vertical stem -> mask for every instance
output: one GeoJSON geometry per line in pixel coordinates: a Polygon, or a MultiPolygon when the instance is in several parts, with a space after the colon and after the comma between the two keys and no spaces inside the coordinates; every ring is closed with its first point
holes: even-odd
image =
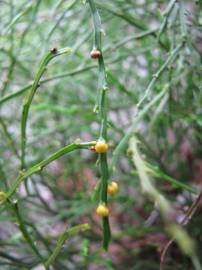
{"type": "MultiPolygon", "coordinates": [[[[104,59],[102,54],[101,33],[102,29],[101,28],[101,22],[99,14],[97,9],[93,0],[88,0],[90,7],[92,15],[94,27],[94,48],[100,51],[101,54],[98,61],[99,68],[98,89],[98,95],[97,102],[98,110],[100,117],[101,126],[100,127],[100,133],[99,137],[107,141],[107,123],[106,100],[106,96],[107,86],[105,66],[104,59]]],[[[101,177],[100,203],[101,202],[107,205],[108,200],[107,199],[107,189],[109,174],[107,158],[107,153],[102,153],[104,154],[99,154],[101,177]]],[[[108,217],[103,217],[103,245],[104,249],[108,249],[109,242],[111,237],[109,221],[108,217]]]]}
{"type": "Polygon", "coordinates": [[[101,22],[99,14],[93,0],[88,0],[90,7],[92,15],[94,27],[94,33],[95,31],[94,38],[94,47],[99,50],[101,51],[101,22]]]}

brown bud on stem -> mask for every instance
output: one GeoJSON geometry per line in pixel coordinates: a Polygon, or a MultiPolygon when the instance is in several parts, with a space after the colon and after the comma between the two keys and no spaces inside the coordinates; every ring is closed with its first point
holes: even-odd
{"type": "Polygon", "coordinates": [[[101,56],[101,52],[99,50],[95,49],[93,49],[90,54],[91,58],[93,59],[97,59],[101,56]]]}

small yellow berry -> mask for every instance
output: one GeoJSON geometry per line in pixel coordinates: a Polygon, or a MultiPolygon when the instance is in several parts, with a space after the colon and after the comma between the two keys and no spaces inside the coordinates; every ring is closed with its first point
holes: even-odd
{"type": "Polygon", "coordinates": [[[0,191],[0,203],[4,201],[6,198],[7,197],[5,192],[0,191]]]}
{"type": "Polygon", "coordinates": [[[114,182],[109,183],[108,186],[107,190],[108,194],[114,194],[118,192],[119,188],[117,183],[113,181],[114,182]]]}
{"type": "Polygon", "coordinates": [[[101,204],[97,207],[96,211],[97,215],[101,217],[105,217],[109,215],[109,209],[103,204],[101,204]]]}
{"type": "Polygon", "coordinates": [[[109,148],[107,143],[103,140],[98,140],[95,146],[95,151],[98,153],[103,153],[107,152],[108,148],[109,148]]]}

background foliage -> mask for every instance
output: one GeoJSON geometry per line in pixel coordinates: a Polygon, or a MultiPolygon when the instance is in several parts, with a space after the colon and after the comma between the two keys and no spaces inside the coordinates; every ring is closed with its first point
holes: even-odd
{"type": "MultiPolygon", "coordinates": [[[[0,269],[44,269],[41,262],[46,258],[50,258],[61,232],[67,241],[58,246],[58,256],[51,263],[51,269],[159,269],[160,250],[165,246],[169,238],[166,232],[167,222],[180,223],[200,191],[202,175],[201,142],[202,138],[201,99],[202,7],[200,1],[177,1],[123,0],[109,1],[94,1],[101,17],[102,25],[102,48],[106,69],[108,85],[107,95],[108,137],[110,148],[108,156],[109,166],[112,170],[111,179],[116,179],[120,187],[119,195],[109,197],[110,219],[112,234],[112,240],[107,253],[102,250],[102,230],[101,223],[94,210],[99,202],[94,189],[102,173],[99,169],[96,153],[88,150],[78,150],[56,159],[40,172],[34,174],[20,184],[19,188],[8,201],[1,204],[0,229],[0,269]],[[149,200],[141,191],[141,185],[145,178],[141,176],[141,168],[153,180],[158,189],[172,204],[172,218],[163,222],[155,199],[149,200]],[[135,134],[138,144],[138,148],[145,167],[134,166],[128,139],[135,134]]],[[[30,107],[27,130],[27,141],[25,165],[27,169],[42,161],[61,148],[76,141],[77,143],[98,140],[101,119],[94,109],[97,101],[98,74],[97,61],[90,58],[90,52],[93,47],[94,33],[92,17],[88,2],[72,0],[60,1],[47,0],[41,1],[6,0],[0,2],[1,33],[0,54],[1,82],[0,103],[0,152],[0,185],[1,191],[8,193],[21,169],[21,126],[23,105],[29,92],[42,58],[53,48],[71,47],[72,52],[55,57],[49,64],[41,79],[30,107]]],[[[199,263],[189,258],[173,243],[168,251],[163,269],[200,269],[199,263]]],[[[200,196],[188,218],[187,231],[197,247],[194,256],[200,256],[201,239],[200,196]]]]}

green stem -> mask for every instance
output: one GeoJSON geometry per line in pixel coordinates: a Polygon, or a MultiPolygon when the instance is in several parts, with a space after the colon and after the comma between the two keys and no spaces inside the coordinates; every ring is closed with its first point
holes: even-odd
{"type": "Polygon", "coordinates": [[[137,116],[135,118],[129,130],[121,140],[120,142],[115,149],[113,153],[113,156],[109,171],[110,171],[110,175],[111,175],[117,164],[121,153],[126,149],[126,146],[129,140],[133,133],[136,129],[139,122],[148,112],[151,108],[153,106],[164,96],[168,89],[168,85],[166,85],[163,91],[160,92],[152,101],[147,104],[143,110],[139,112],[137,116]]]}
{"type": "Polygon", "coordinates": [[[23,106],[21,124],[21,168],[22,170],[25,166],[25,159],[26,141],[26,132],[27,122],[30,106],[31,104],[37,89],[39,87],[39,83],[42,76],[46,70],[48,63],[55,57],[62,54],[68,53],[71,51],[70,48],[65,48],[58,50],[57,49],[49,51],[42,60],[40,64],[33,83],[31,87],[30,91],[27,97],[23,106]]]}
{"type": "Polygon", "coordinates": [[[99,14],[93,0],[88,0],[90,7],[92,15],[94,28],[95,33],[94,38],[94,47],[99,50],[101,51],[101,22],[99,14]]]}
{"type": "Polygon", "coordinates": [[[169,65],[173,63],[177,57],[180,51],[184,45],[183,41],[182,43],[177,46],[169,55],[169,56],[164,63],[159,69],[153,76],[153,78],[150,82],[147,88],[144,93],[144,94],[140,101],[138,102],[137,107],[140,107],[147,97],[148,97],[156,82],[169,65]]]}
{"type": "Polygon", "coordinates": [[[120,18],[124,20],[130,24],[141,30],[145,30],[147,29],[146,25],[145,25],[143,20],[138,18],[138,19],[132,16],[127,12],[126,11],[122,12],[121,10],[118,10],[113,7],[111,7],[108,5],[102,3],[102,1],[98,1],[98,4],[99,8],[103,9],[107,11],[113,15],[120,18]]]}
{"type": "Polygon", "coordinates": [[[18,205],[17,203],[13,203],[9,200],[7,200],[11,208],[15,214],[15,215],[17,219],[18,225],[19,223],[19,228],[23,235],[25,239],[29,245],[33,252],[40,260],[44,265],[44,259],[40,253],[39,252],[35,244],[32,240],[29,233],[26,228],[25,223],[21,215],[19,210],[18,205]]]}
{"type": "MultiPolygon", "coordinates": [[[[107,86],[105,66],[104,59],[102,54],[101,35],[101,22],[99,14],[93,0],[88,0],[90,7],[92,15],[94,27],[94,47],[100,51],[101,55],[98,60],[99,67],[98,90],[97,101],[96,108],[98,105],[98,112],[99,110],[101,124],[100,131],[100,135],[99,137],[107,141],[107,124],[106,101],[106,94],[107,86]]],[[[107,155],[108,154],[104,153],[99,155],[100,163],[101,178],[100,199],[101,202],[107,204],[108,200],[107,199],[107,188],[109,175],[107,159],[107,155]]],[[[110,228],[109,221],[108,217],[103,217],[103,246],[107,251],[111,235],[110,232],[110,228]]]]}
{"type": "Polygon", "coordinates": [[[21,171],[19,175],[12,184],[7,194],[7,199],[11,197],[18,187],[22,181],[23,181],[28,177],[34,174],[39,172],[45,167],[52,162],[57,159],[64,155],[77,149],[86,149],[90,147],[88,146],[92,146],[96,143],[92,142],[88,142],[84,143],[79,143],[81,144],[74,143],[66,146],[62,148],[50,156],[46,159],[38,163],[27,170],[25,171],[21,171]]]}
{"type": "Polygon", "coordinates": [[[163,14],[164,18],[159,29],[158,37],[158,41],[160,41],[160,38],[166,27],[168,22],[169,16],[173,9],[175,4],[178,1],[176,0],[171,0],[167,6],[163,14]]]}
{"type": "Polygon", "coordinates": [[[147,162],[145,162],[145,165],[151,170],[150,172],[154,177],[159,178],[159,179],[164,181],[165,180],[171,183],[171,185],[175,187],[176,188],[181,188],[182,190],[186,190],[194,194],[196,194],[198,193],[196,189],[184,183],[177,180],[161,171],[158,167],[154,166],[151,164],[147,162]]]}
{"type": "Polygon", "coordinates": [[[193,256],[191,259],[194,266],[195,270],[202,270],[202,268],[199,260],[197,256],[193,256]]]}
{"type": "MultiPolygon", "coordinates": [[[[62,78],[64,78],[70,76],[76,75],[80,73],[84,72],[90,69],[92,69],[96,67],[96,65],[90,65],[83,68],[78,68],[70,72],[68,72],[62,73],[46,79],[40,81],[40,85],[44,84],[51,81],[58,80],[62,78]]],[[[5,96],[1,98],[0,99],[0,106],[6,102],[14,98],[23,94],[28,91],[33,87],[33,83],[30,83],[21,89],[11,94],[5,96]]]]}
{"type": "Polygon", "coordinates": [[[87,224],[81,224],[83,225],[79,225],[72,227],[74,228],[67,229],[61,234],[58,240],[55,248],[52,253],[49,257],[45,263],[45,267],[47,268],[54,263],[55,260],[62,248],[66,240],[71,236],[76,235],[80,232],[83,232],[90,229],[90,226],[87,224]]]}

